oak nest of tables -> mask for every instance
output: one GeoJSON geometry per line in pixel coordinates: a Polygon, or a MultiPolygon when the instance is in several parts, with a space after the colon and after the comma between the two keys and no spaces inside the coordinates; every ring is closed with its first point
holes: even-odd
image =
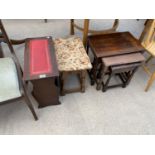
{"type": "MultiPolygon", "coordinates": [[[[129,54],[140,53],[140,54],[144,52],[145,50],[139,41],[129,32],[115,32],[117,33],[112,33],[101,35],[94,35],[88,36],[87,45],[87,53],[89,52],[89,48],[90,48],[93,54],[94,58],[93,63],[92,62],[93,67],[89,73],[89,76],[91,80],[91,85],[94,85],[96,81],[97,87],[101,84],[98,82],[102,80],[100,80],[101,73],[101,69],[100,69],[103,63],[103,59],[101,58],[105,58],[117,56],[126,55],[125,57],[126,61],[125,62],[123,61],[122,65],[127,64],[128,64],[128,59],[127,55],[129,54]]],[[[137,61],[133,59],[132,63],[137,62],[137,61]]],[[[122,58],[125,58],[123,57],[118,57],[121,58],[120,62],[121,61],[122,62],[122,58]]],[[[143,61],[142,57],[141,59],[140,57],[140,62],[143,61]]]]}

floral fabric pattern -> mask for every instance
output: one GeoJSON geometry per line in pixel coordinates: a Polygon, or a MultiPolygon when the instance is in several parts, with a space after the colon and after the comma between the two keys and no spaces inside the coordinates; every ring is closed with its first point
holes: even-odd
{"type": "Polygon", "coordinates": [[[84,70],[91,69],[92,66],[89,58],[86,52],[82,42],[80,38],[78,37],[70,37],[66,39],[59,38],[54,40],[56,54],[58,65],[59,71],[69,71],[84,70]]]}

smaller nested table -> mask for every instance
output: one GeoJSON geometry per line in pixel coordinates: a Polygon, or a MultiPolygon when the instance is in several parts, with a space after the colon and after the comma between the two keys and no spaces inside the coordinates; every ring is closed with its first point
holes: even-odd
{"type": "Polygon", "coordinates": [[[44,107],[50,105],[55,105],[60,104],[59,99],[59,95],[58,86],[57,86],[59,74],[58,70],[57,65],[54,48],[54,45],[51,37],[47,37],[49,38],[30,38],[26,40],[26,44],[24,56],[24,80],[27,81],[31,81],[33,85],[33,91],[32,93],[35,98],[38,102],[39,103],[39,107],[44,107]]]}
{"type": "Polygon", "coordinates": [[[88,37],[87,50],[87,54],[89,50],[89,48],[91,49],[94,56],[93,65],[93,67],[89,74],[91,81],[92,86],[95,82],[98,83],[97,77],[98,77],[100,65],[102,64],[102,58],[107,57],[123,55],[127,54],[143,52],[146,50],[141,46],[141,44],[136,38],[132,36],[130,32],[116,32],[118,33],[113,33],[101,35],[93,35],[88,37]]]}
{"type": "Polygon", "coordinates": [[[140,53],[134,53],[130,54],[126,54],[118,56],[114,56],[110,57],[102,58],[102,64],[100,73],[100,77],[99,81],[97,85],[97,89],[98,91],[101,87],[101,82],[103,86],[102,91],[104,92],[109,88],[113,88],[121,86],[121,87],[125,88],[130,82],[134,74],[138,68],[145,60],[144,56],[140,53]],[[110,79],[111,81],[112,76],[117,76],[121,79],[120,80],[119,84],[117,84],[109,85],[110,79]],[[107,74],[108,76],[107,80],[104,83],[104,75],[107,74]]]}

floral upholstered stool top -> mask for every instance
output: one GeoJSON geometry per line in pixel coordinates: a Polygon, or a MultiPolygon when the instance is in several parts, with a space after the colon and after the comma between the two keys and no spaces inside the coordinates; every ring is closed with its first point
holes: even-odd
{"type": "Polygon", "coordinates": [[[86,52],[82,42],[80,38],[75,36],[74,36],[64,39],[60,38],[54,40],[56,55],[58,66],[60,72],[61,86],[61,92],[62,94],[79,91],[85,92],[85,85],[84,83],[86,75],[86,70],[91,69],[92,66],[89,58],[86,52]],[[76,88],[71,90],[65,90],[64,88],[64,84],[66,77],[70,73],[76,73],[79,75],[80,79],[80,84],[81,84],[80,88],[76,88]]]}
{"type": "Polygon", "coordinates": [[[58,66],[60,71],[73,71],[80,70],[91,69],[92,66],[91,65],[90,60],[85,50],[82,42],[80,38],[78,37],[70,37],[66,39],[58,38],[60,39],[55,39],[54,44],[55,42],[56,58],[57,56],[58,66]]]}

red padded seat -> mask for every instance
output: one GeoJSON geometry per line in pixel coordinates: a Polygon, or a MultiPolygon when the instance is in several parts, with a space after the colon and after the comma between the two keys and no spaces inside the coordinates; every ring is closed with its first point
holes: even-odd
{"type": "Polygon", "coordinates": [[[35,39],[31,40],[29,44],[30,54],[29,53],[30,59],[29,58],[30,66],[30,75],[44,74],[51,73],[52,71],[51,61],[50,59],[50,55],[49,51],[50,52],[48,44],[48,40],[46,39],[38,39],[34,40],[35,39]]]}

